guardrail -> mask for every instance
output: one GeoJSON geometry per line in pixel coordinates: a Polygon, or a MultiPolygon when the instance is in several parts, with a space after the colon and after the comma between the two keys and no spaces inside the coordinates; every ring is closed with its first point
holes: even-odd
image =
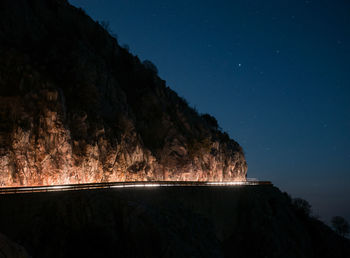
{"type": "Polygon", "coordinates": [[[23,193],[46,192],[66,191],[79,190],[106,189],[121,188],[132,188],[141,187],[145,188],[150,187],[179,187],[200,186],[205,187],[221,186],[219,187],[228,186],[241,186],[272,185],[271,181],[234,181],[230,182],[220,181],[210,181],[212,182],[204,181],[134,181],[130,182],[115,182],[95,183],[75,184],[40,186],[10,187],[0,188],[0,194],[16,194],[23,193]]]}

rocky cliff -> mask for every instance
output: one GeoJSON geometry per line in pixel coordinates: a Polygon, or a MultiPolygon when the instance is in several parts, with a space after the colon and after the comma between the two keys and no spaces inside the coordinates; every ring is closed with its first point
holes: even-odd
{"type": "Polygon", "coordinates": [[[246,180],[247,166],[242,148],[225,133],[218,129],[217,121],[209,115],[200,115],[166,85],[165,81],[158,77],[155,67],[149,62],[141,62],[138,57],[130,54],[128,50],[119,46],[117,40],[111,36],[105,28],[87,16],[83,10],[74,7],[64,0],[1,0],[0,5],[0,186],[37,185],[133,180],[246,180]]]}

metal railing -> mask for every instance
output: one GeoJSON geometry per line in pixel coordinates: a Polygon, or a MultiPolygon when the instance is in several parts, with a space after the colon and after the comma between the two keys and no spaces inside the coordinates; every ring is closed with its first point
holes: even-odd
{"type": "Polygon", "coordinates": [[[254,181],[250,180],[248,181],[183,181],[142,181],[120,182],[87,183],[83,184],[50,185],[44,186],[35,186],[13,187],[0,187],[0,194],[15,194],[24,193],[47,192],[81,190],[104,189],[123,188],[135,188],[139,187],[143,188],[154,187],[190,187],[188,186],[197,187],[213,187],[217,186],[221,187],[238,186],[245,186],[268,185],[272,185],[271,181],[254,181]]]}

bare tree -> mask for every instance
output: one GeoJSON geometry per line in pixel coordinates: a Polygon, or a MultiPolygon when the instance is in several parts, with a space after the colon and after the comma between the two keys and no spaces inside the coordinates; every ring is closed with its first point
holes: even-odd
{"type": "Polygon", "coordinates": [[[298,214],[306,216],[310,216],[311,212],[311,205],[305,200],[301,198],[297,198],[293,199],[292,203],[294,207],[294,208],[298,214]]]}
{"type": "Polygon", "coordinates": [[[331,221],[333,227],[336,232],[340,235],[344,237],[345,236],[348,234],[349,234],[350,228],[349,224],[346,220],[346,219],[340,216],[334,216],[331,221]]]}
{"type": "Polygon", "coordinates": [[[99,22],[103,29],[110,33],[111,31],[110,25],[109,21],[102,21],[100,22],[99,22]]]}

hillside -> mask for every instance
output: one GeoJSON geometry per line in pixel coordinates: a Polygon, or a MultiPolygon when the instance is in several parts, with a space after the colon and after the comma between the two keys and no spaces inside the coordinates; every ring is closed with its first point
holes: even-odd
{"type": "Polygon", "coordinates": [[[0,231],[13,241],[23,246],[31,257],[196,257],[230,257],[241,258],[245,257],[300,258],[341,258],[350,257],[350,241],[337,235],[324,224],[316,219],[300,214],[296,211],[287,195],[281,193],[277,188],[270,186],[248,186],[244,187],[178,187],[147,189],[125,189],[26,194],[20,195],[5,195],[0,197],[0,231]]]}
{"type": "Polygon", "coordinates": [[[219,129],[216,119],[208,114],[200,115],[172,90],[167,86],[165,81],[158,77],[156,67],[149,61],[143,62],[120,46],[104,27],[86,15],[83,10],[74,7],[64,0],[1,0],[0,8],[0,186],[8,186],[144,180],[246,180],[247,164],[241,146],[219,129]]]}

